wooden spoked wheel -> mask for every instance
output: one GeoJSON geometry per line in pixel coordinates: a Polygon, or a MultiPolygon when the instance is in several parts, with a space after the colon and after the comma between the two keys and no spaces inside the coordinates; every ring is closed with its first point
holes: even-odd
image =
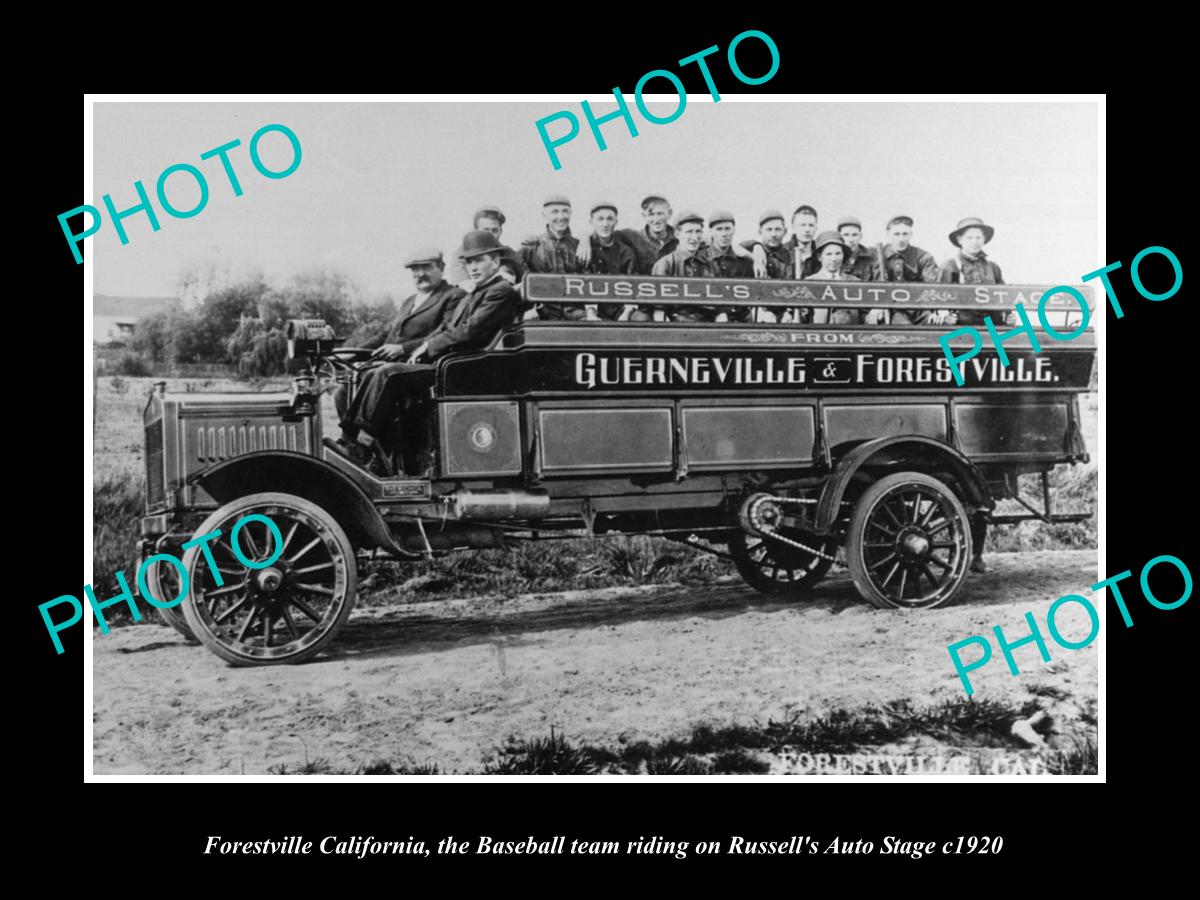
{"type": "MultiPolygon", "coordinates": [[[[810,553],[773,538],[756,536],[740,531],[729,541],[729,549],[739,573],[746,582],[762,593],[775,594],[804,594],[826,575],[832,565],[832,560],[810,553]]],[[[837,543],[802,531],[784,530],[784,535],[830,556],[836,553],[837,543]]]]}
{"type": "Polygon", "coordinates": [[[847,566],[861,596],[882,608],[931,608],[947,604],[955,598],[965,582],[973,547],[968,516],[960,500],[944,482],[923,473],[905,472],[886,476],[868,487],[856,503],[850,522],[846,545],[847,566]]]}
{"type": "Polygon", "coordinates": [[[218,509],[198,529],[199,536],[220,529],[220,536],[209,543],[216,571],[209,565],[199,545],[188,550],[183,561],[191,582],[191,597],[183,603],[187,623],[198,639],[217,655],[235,665],[265,665],[300,662],[315,655],[331,641],[350,614],[354,603],[357,580],[355,550],[338,522],[320,507],[300,497],[279,493],[261,493],[234,500],[218,509]],[[266,523],[252,520],[244,524],[237,536],[240,551],[254,566],[240,561],[230,542],[234,525],[250,513],[268,517],[279,530],[281,549],[266,523]]]}

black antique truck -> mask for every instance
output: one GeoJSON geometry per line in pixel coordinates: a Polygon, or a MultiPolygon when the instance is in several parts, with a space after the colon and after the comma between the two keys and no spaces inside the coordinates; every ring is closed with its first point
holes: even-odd
{"type": "MultiPolygon", "coordinates": [[[[929,608],[952,602],[968,578],[973,521],[1077,521],[1087,513],[1053,514],[1046,476],[1057,465],[1087,461],[1076,395],[1088,389],[1096,348],[1090,329],[1067,343],[1042,334],[1038,353],[1024,334],[1005,341],[1006,367],[991,345],[959,366],[965,384],[958,386],[937,339],[953,326],[760,324],[761,312],[803,308],[980,310],[1000,321],[1016,302],[1033,310],[1045,286],[976,286],[529,275],[521,287],[526,302],[753,308],[751,323],[513,322],[484,350],[443,357],[427,401],[407,411],[403,427],[424,429],[432,443],[430,477],[379,477],[323,446],[320,393],[339,381],[351,389],[366,352],[344,347],[318,323],[297,326],[292,354],[304,364],[291,393],[151,394],[144,416],[147,477],[142,553],[176,552],[194,536],[222,530],[209,545],[221,584],[197,545],[183,555],[191,596],[167,613],[173,624],[234,665],[298,662],[320,652],[348,617],[355,599],[357,559],[368,554],[410,560],[452,551],[501,547],[508,541],[622,534],[662,535],[731,557],[745,580],[760,591],[801,597],[841,559],[863,599],[882,607],[929,608]],[[242,564],[228,542],[232,525],[254,512],[276,523],[283,547],[260,520],[246,523],[237,539],[244,558],[276,561],[259,569],[242,564]],[[1031,473],[1042,477],[1043,507],[1039,511],[1020,497],[1017,477],[1031,473]],[[1017,498],[1030,512],[1001,516],[994,511],[999,498],[1017,498]]],[[[150,585],[157,597],[173,597],[170,565],[152,567],[150,585]]]]}

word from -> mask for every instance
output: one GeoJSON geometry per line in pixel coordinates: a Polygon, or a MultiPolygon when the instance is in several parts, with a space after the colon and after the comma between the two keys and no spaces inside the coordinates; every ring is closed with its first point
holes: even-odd
{"type": "MultiPolygon", "coordinates": [[[[679,119],[687,106],[687,92],[680,78],[674,72],[656,68],[644,74],[637,82],[634,93],[636,106],[643,119],[654,125],[664,125],[679,119]],[[676,110],[667,116],[656,116],[647,109],[643,95],[643,88],[654,78],[663,78],[671,83],[677,95],[678,103],[676,110]]],[[[729,45],[726,54],[729,69],[737,79],[747,85],[761,85],[774,77],[780,67],[780,56],[777,45],[766,33],[749,29],[737,35],[729,45]],[[761,41],[771,54],[772,65],[765,75],[753,77],[746,74],[737,61],[736,49],[744,41],[751,38],[761,41]]],[[[567,110],[561,110],[538,120],[534,123],[554,170],[562,169],[557,148],[576,138],[580,131],[580,122],[575,114],[567,110]],[[551,140],[547,126],[557,120],[565,120],[568,124],[568,132],[551,140]]],[[[597,118],[587,100],[581,101],[581,107],[599,151],[606,151],[607,143],[600,129],[600,125],[622,117],[632,137],[638,137],[638,129],[625,97],[619,87],[613,87],[613,94],[617,103],[617,110],[597,118]]],[[[678,61],[680,67],[696,62],[714,102],[720,102],[720,97],[705,58],[719,51],[719,45],[713,45],[678,61]]]]}
{"type": "MultiPolygon", "coordinates": [[[[1041,328],[1056,341],[1071,341],[1086,332],[1091,316],[1091,311],[1087,299],[1076,287],[1060,285],[1044,292],[1037,300],[1037,313],[1041,328]],[[1068,294],[1079,307],[1082,313],[1080,322],[1074,331],[1067,333],[1059,332],[1048,323],[1045,305],[1057,294],[1068,294]]],[[[1130,276],[1137,291],[1146,299],[1157,302],[1173,297],[1182,287],[1182,267],[1176,255],[1166,247],[1152,246],[1144,249],[1135,256],[1130,265],[1130,276]],[[1173,266],[1175,280],[1171,288],[1163,293],[1154,293],[1147,290],[1140,277],[1139,267],[1143,259],[1150,254],[1164,255],[1173,266]]],[[[982,334],[976,327],[966,326],[946,333],[939,338],[942,349],[954,372],[957,385],[961,387],[965,382],[956,363],[975,357],[983,348],[982,334]],[[972,337],[973,346],[960,354],[953,353],[949,343],[959,335],[972,337]]],[[[1020,334],[1027,335],[1034,353],[1043,352],[1023,303],[1017,302],[1013,307],[1022,324],[1018,327],[1002,332],[997,331],[990,316],[985,317],[984,324],[1002,365],[1007,366],[1010,362],[1002,343],[1020,334]]],[[[1118,261],[1080,277],[1085,282],[1097,278],[1101,281],[1118,320],[1125,315],[1108,275],[1123,266],[1118,261]]]]}
{"type": "MultiPolygon", "coordinates": [[[[156,192],[159,203],[166,213],[174,218],[185,219],[198,215],[207,205],[210,193],[207,180],[199,168],[188,163],[176,163],[163,170],[156,181],[156,192]],[[176,173],[184,173],[194,179],[199,189],[199,198],[195,206],[189,210],[179,209],[168,200],[166,189],[168,179],[176,173]]],[[[268,124],[257,130],[250,140],[249,155],[254,168],[263,176],[270,179],[283,179],[296,171],[300,164],[302,155],[299,139],[291,129],[281,124],[268,124]],[[278,132],[284,135],[291,144],[293,160],[286,168],[277,171],[267,168],[260,157],[259,144],[265,134],[278,132]]],[[[84,261],[78,247],[80,242],[100,231],[104,219],[99,209],[89,204],[84,204],[58,216],[58,221],[78,265],[84,261]],[[77,234],[72,232],[66,220],[81,213],[91,215],[94,223],[77,234]]],[[[153,231],[159,231],[161,226],[150,199],[141,180],[136,180],[132,185],[140,202],[122,211],[117,210],[110,194],[103,195],[102,200],[122,245],[130,243],[122,220],[140,212],[145,212],[153,231]]],[[[200,154],[201,161],[218,157],[235,197],[243,196],[244,191],[229,157],[230,151],[242,145],[238,138],[200,154]]]]}
{"type": "MultiPolygon", "coordinates": [[[[932,351],[885,354],[858,352],[845,356],[762,354],[707,356],[681,354],[666,356],[614,354],[579,352],[574,357],[575,386],[624,390],[646,386],[701,385],[732,387],[760,385],[829,386],[854,384],[865,387],[885,387],[891,385],[948,385],[954,376],[946,360],[932,351]]],[[[1007,370],[997,359],[972,361],[973,367],[966,375],[973,385],[990,386],[1009,384],[1058,384],[1061,379],[1049,358],[1026,358],[1007,370]]],[[[1065,361],[1065,381],[1086,384],[1087,373],[1076,372],[1076,361],[1065,361]]]]}
{"type": "MultiPolygon", "coordinates": [[[[182,561],[171,554],[161,553],[146,557],[138,570],[136,580],[140,595],[156,608],[165,609],[175,607],[184,601],[190,592],[190,579],[182,561]],[[147,587],[146,576],[147,569],[159,561],[169,562],[176,569],[180,583],[179,594],[169,601],[154,597],[147,587]]],[[[262,514],[249,514],[240,518],[231,530],[230,543],[234,554],[241,563],[251,570],[263,569],[277,560],[282,553],[283,539],[281,532],[272,520],[262,514]],[[273,537],[274,553],[265,559],[256,561],[244,556],[237,537],[245,523],[253,521],[265,523],[273,537]]],[[[62,595],[37,607],[59,655],[65,650],[57,634],[80,622],[83,614],[82,602],[73,595],[62,595]],[[56,624],[52,620],[48,610],[59,604],[70,604],[75,608],[70,620],[56,624]]],[[[108,634],[110,629],[103,613],[105,609],[123,601],[127,604],[134,621],[141,621],[142,615],[134,600],[124,573],[118,570],[114,575],[121,587],[120,594],[102,602],[97,601],[91,585],[84,585],[83,590],[98,620],[101,634],[108,634]]],[[[218,588],[225,583],[208,543],[222,535],[218,529],[182,544],[183,551],[199,546],[218,588]]]]}
{"type": "MultiPolygon", "coordinates": [[[[1046,613],[1046,624],[1052,638],[1061,647],[1071,650],[1080,650],[1090,645],[1098,637],[1100,622],[1097,609],[1084,597],[1073,593],[1057,598],[1046,613]],[[1091,622],[1089,633],[1080,640],[1068,640],[1060,633],[1055,620],[1056,612],[1067,603],[1075,603],[1083,607],[1091,622]]],[[[1190,597],[1192,590],[1192,578],[1186,565],[1179,558],[1169,555],[1160,555],[1147,562],[1140,575],[1140,587],[1145,598],[1153,607],[1168,611],[1182,606],[1190,597]],[[1153,567],[1163,562],[1173,564],[1183,574],[1184,588],[1181,598],[1165,604],[1154,596],[1148,584],[1148,575],[1153,567]]],[[[987,665],[992,656],[992,646],[986,638],[976,635],[946,646],[967,696],[975,692],[966,674],[987,665]],[[965,666],[958,652],[970,644],[978,644],[983,650],[981,658],[965,666]]],[[[1013,642],[1007,640],[1000,626],[994,626],[993,631],[1012,675],[1021,674],[1012,652],[1016,648],[1032,643],[1036,645],[1044,662],[1051,662],[1051,656],[1044,637],[1032,613],[1027,611],[1024,616],[1031,632],[1028,636],[1013,642]]],[[[1127,627],[1134,625],[1117,582],[1133,575],[1129,569],[1091,586],[1092,593],[1107,587],[1127,627]]]]}

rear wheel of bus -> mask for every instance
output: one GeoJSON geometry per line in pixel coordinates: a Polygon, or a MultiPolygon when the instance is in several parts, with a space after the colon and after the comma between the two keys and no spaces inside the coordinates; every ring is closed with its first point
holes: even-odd
{"type": "Polygon", "coordinates": [[[932,608],[948,604],[957,597],[965,582],[972,553],[972,542],[969,518],[961,501],[943,481],[921,472],[902,472],[886,476],[870,485],[857,500],[850,520],[846,543],[847,565],[859,594],[880,608],[932,608]]]}

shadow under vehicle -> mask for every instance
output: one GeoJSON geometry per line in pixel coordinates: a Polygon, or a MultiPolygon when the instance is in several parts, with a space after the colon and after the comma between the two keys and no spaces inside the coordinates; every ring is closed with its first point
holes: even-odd
{"type": "MultiPolygon", "coordinates": [[[[429,477],[378,477],[323,446],[319,395],[334,381],[352,386],[366,352],[343,347],[320,322],[296,323],[291,351],[306,364],[291,393],[152,394],[144,414],[147,484],[142,553],[177,552],[191,538],[221,529],[208,566],[199,545],[183,554],[191,595],[167,614],[174,625],[235,665],[297,662],[319,653],[346,620],[355,600],[357,559],[366,553],[410,560],[457,550],[502,547],[508,541],[619,534],[662,535],[732,558],[744,579],[758,591],[803,596],[842,554],[861,597],[880,607],[931,608],[952,602],[964,585],[972,555],[972,522],[1079,521],[1089,513],[1053,514],[1046,476],[1058,464],[1086,462],[1077,395],[1087,390],[1096,352],[1091,330],[1065,342],[1039,331],[1040,354],[1023,333],[1003,342],[1010,364],[1003,367],[992,344],[959,366],[967,383],[958,388],[937,339],[953,326],[900,326],[525,321],[501,332],[486,349],[441,358],[428,400],[405,412],[404,427],[428,434],[429,477]],[[1019,497],[1018,477],[1029,472],[1042,476],[1043,508],[1039,511],[1019,497]],[[280,530],[277,540],[261,520],[245,524],[238,537],[246,566],[229,545],[232,525],[250,513],[269,518],[280,530]],[[1017,498],[1030,511],[1002,517],[994,511],[999,498],[1017,498]]],[[[698,304],[722,310],[795,308],[982,309],[1002,317],[1017,301],[1033,309],[1045,287],[888,284],[529,275],[521,287],[526,301],[583,304],[614,301],[666,308],[698,304]]],[[[161,563],[151,568],[150,587],[158,598],[177,596],[172,587],[161,563]]],[[[1079,309],[1050,303],[1059,316],[1079,309]]]]}

